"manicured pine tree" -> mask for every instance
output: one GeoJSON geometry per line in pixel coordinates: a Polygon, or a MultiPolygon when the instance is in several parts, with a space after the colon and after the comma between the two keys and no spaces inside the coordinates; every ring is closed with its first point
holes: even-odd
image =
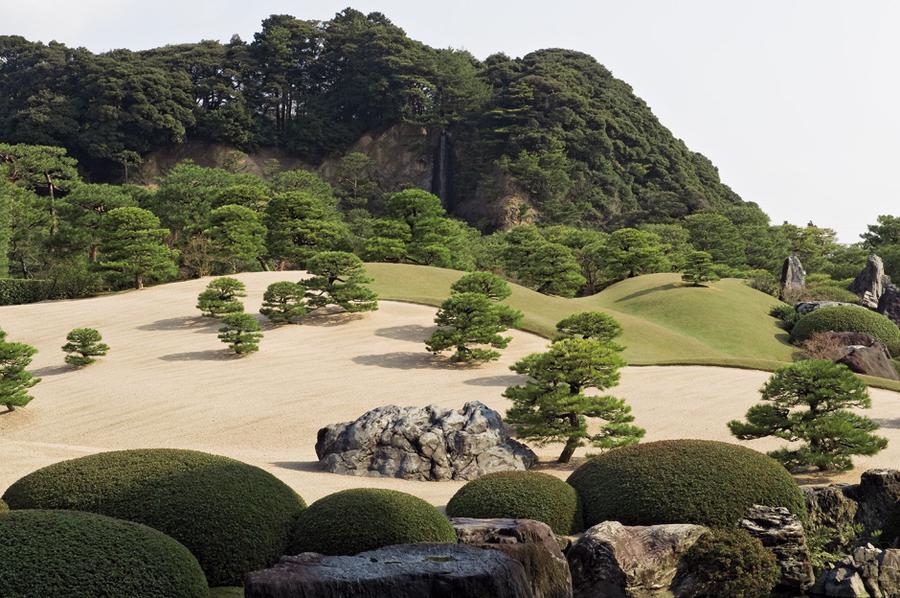
{"type": "Polygon", "coordinates": [[[88,328],[76,328],[69,332],[66,338],[68,342],[62,346],[62,350],[68,354],[65,357],[65,362],[76,367],[81,367],[92,364],[96,361],[94,357],[106,355],[109,350],[109,346],[102,342],[102,336],[96,329],[88,328]]]}
{"type": "Polygon", "coordinates": [[[207,287],[198,297],[197,307],[206,317],[219,317],[229,314],[243,312],[244,308],[239,298],[246,296],[245,285],[237,279],[229,277],[221,277],[210,282],[207,287]]]}
{"type": "Polygon", "coordinates": [[[378,309],[377,294],[365,285],[372,280],[366,276],[364,263],[354,254],[336,251],[329,251],[316,254],[307,262],[307,272],[313,276],[301,283],[306,289],[306,300],[311,310],[331,305],[336,305],[349,312],[373,311],[378,309]]]}
{"type": "Polygon", "coordinates": [[[33,398],[27,391],[41,380],[25,370],[32,360],[33,355],[38,351],[33,347],[24,343],[6,342],[6,332],[0,329],[0,405],[4,405],[8,411],[12,411],[17,407],[26,406],[33,398]]]}
{"type": "Polygon", "coordinates": [[[852,455],[871,456],[886,448],[888,440],[872,433],[880,427],[869,418],[849,410],[871,408],[871,401],[866,384],[847,367],[827,360],[808,360],[791,364],[778,369],[761,389],[763,402],[753,406],[747,411],[745,422],[735,420],[728,423],[729,430],[740,440],[751,440],[770,436],[801,444],[792,448],[784,448],[768,453],[791,470],[814,467],[822,471],[832,470],[843,471],[853,468],[852,455]]]}
{"type": "Polygon", "coordinates": [[[704,251],[694,251],[689,254],[682,274],[682,280],[687,283],[693,286],[704,286],[704,283],[720,280],[714,269],[714,265],[710,254],[704,251]]]}
{"type": "Polygon", "coordinates": [[[177,274],[175,259],[179,253],[167,247],[164,241],[169,231],[160,227],[159,218],[149,211],[135,207],[122,207],[111,210],[103,219],[101,225],[101,235],[100,268],[121,273],[132,277],[135,289],[143,289],[147,278],[162,279],[177,274]]]}
{"type": "Polygon", "coordinates": [[[514,403],[507,412],[506,421],[515,427],[520,437],[542,443],[561,442],[566,443],[557,461],[561,463],[568,463],[576,449],[588,442],[599,448],[613,448],[637,443],[644,434],[644,430],[632,424],[634,417],[629,406],[621,399],[610,396],[586,395],[585,391],[589,389],[601,391],[616,385],[619,380],[619,368],[625,365],[616,346],[593,339],[567,338],[553,343],[547,352],[530,354],[512,366],[512,371],[529,376],[526,384],[507,388],[504,395],[514,403]],[[591,419],[601,420],[599,431],[591,433],[588,426],[591,419]]]}
{"type": "Polygon", "coordinates": [[[488,272],[472,272],[464,275],[451,285],[451,292],[457,293],[470,292],[480,293],[488,296],[491,300],[500,301],[510,296],[511,290],[508,284],[503,278],[488,272]]]}
{"type": "Polygon", "coordinates": [[[613,342],[622,332],[621,326],[613,317],[601,312],[582,312],[571,315],[557,323],[556,327],[559,339],[566,338],[574,338],[591,339],[607,343],[613,342]]]}
{"type": "Polygon", "coordinates": [[[256,318],[249,314],[243,313],[232,313],[224,317],[222,321],[223,325],[219,330],[218,337],[222,342],[226,343],[233,352],[238,355],[245,355],[259,350],[259,342],[263,336],[260,325],[256,318]]]}
{"type": "Polygon", "coordinates": [[[491,300],[486,294],[471,292],[453,293],[443,302],[435,318],[438,328],[426,342],[427,351],[438,354],[450,349],[456,349],[450,359],[459,362],[488,361],[498,359],[501,353],[492,349],[505,348],[512,338],[500,334],[518,324],[522,317],[521,312],[491,300]]]}
{"type": "Polygon", "coordinates": [[[309,309],[305,301],[305,287],[300,284],[288,281],[281,281],[270,284],[264,294],[260,313],[268,318],[272,323],[277,325],[290,323],[296,319],[300,318],[307,314],[309,309]]]}

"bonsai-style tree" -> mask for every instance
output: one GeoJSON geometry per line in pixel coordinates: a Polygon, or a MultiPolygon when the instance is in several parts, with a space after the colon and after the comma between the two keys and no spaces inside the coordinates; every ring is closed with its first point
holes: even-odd
{"type": "Polygon", "coordinates": [[[226,343],[233,352],[238,355],[243,355],[258,351],[259,347],[259,342],[263,336],[259,322],[252,315],[244,313],[232,313],[222,318],[223,325],[219,330],[218,337],[222,342],[226,343]]]}
{"type": "Polygon", "coordinates": [[[315,309],[329,305],[336,305],[349,312],[375,311],[378,307],[376,293],[364,285],[372,281],[366,275],[363,262],[354,254],[336,251],[328,251],[316,254],[307,262],[307,272],[314,275],[301,283],[306,289],[306,298],[310,308],[315,309]]]}
{"type": "Polygon", "coordinates": [[[257,261],[266,251],[265,240],[267,232],[257,213],[247,207],[239,205],[225,205],[213,210],[209,215],[209,228],[204,232],[210,242],[213,255],[217,262],[227,268],[229,272],[237,272],[242,268],[257,261]]]}
{"type": "Polygon", "coordinates": [[[40,378],[35,377],[24,369],[31,363],[33,355],[38,351],[33,347],[24,343],[6,342],[6,333],[0,329],[0,404],[4,405],[8,411],[12,411],[17,407],[25,406],[34,398],[28,394],[27,390],[40,382],[40,378]]]}
{"type": "Polygon", "coordinates": [[[567,317],[557,323],[556,328],[560,339],[569,338],[593,339],[602,342],[611,342],[623,333],[621,327],[613,317],[601,312],[580,312],[567,317]]]}
{"type": "Polygon", "coordinates": [[[508,387],[503,395],[514,403],[507,413],[507,422],[515,426],[520,437],[534,440],[541,444],[556,442],[566,443],[557,462],[568,463],[576,449],[587,441],[600,448],[613,448],[637,443],[646,431],[632,424],[634,420],[630,407],[621,399],[610,396],[585,395],[587,389],[601,391],[616,385],[619,380],[619,368],[625,365],[617,347],[593,339],[567,338],[552,344],[548,351],[529,355],[512,366],[511,370],[529,377],[525,385],[508,387]],[[597,431],[592,434],[588,428],[588,419],[603,420],[597,431]]]}
{"type": "Polygon", "coordinates": [[[746,422],[732,421],[728,423],[729,430],[739,439],[748,440],[772,436],[793,442],[803,442],[799,447],[779,449],[768,454],[790,469],[799,469],[812,466],[820,470],[846,470],[852,468],[852,455],[873,455],[887,446],[887,439],[871,433],[880,427],[872,420],[848,410],[871,408],[871,403],[866,384],[844,365],[824,360],[809,360],[791,364],[777,370],[761,389],[763,403],[751,406],[746,415],[746,422]]]}
{"type": "Polygon", "coordinates": [[[510,296],[511,290],[508,284],[504,279],[489,272],[473,272],[464,275],[450,286],[453,293],[471,292],[484,294],[494,301],[500,301],[510,296]]]}
{"type": "Polygon", "coordinates": [[[96,329],[88,328],[76,328],[69,332],[66,338],[68,342],[62,346],[62,350],[67,353],[64,362],[77,367],[87,366],[95,362],[95,357],[106,355],[109,349],[108,345],[102,342],[102,336],[96,329]]]}
{"type": "Polygon", "coordinates": [[[521,312],[493,301],[483,293],[464,292],[452,294],[443,303],[434,320],[439,327],[426,342],[427,351],[437,354],[450,349],[456,349],[451,359],[458,362],[485,361],[496,360],[500,355],[499,351],[483,347],[474,347],[470,345],[485,345],[495,348],[505,348],[512,339],[499,334],[516,325],[522,318],[521,312]]]}
{"type": "Polygon", "coordinates": [[[305,289],[303,285],[288,281],[280,281],[269,285],[263,296],[263,302],[260,313],[268,318],[272,323],[277,325],[291,323],[294,319],[302,317],[309,311],[305,301],[305,289]]]}
{"type": "Polygon", "coordinates": [[[132,277],[135,289],[142,289],[147,278],[162,279],[177,273],[175,261],[178,253],[166,246],[164,240],[170,231],[161,227],[159,218],[149,211],[136,207],[121,207],[111,210],[103,219],[101,225],[100,267],[104,269],[132,277]]]}
{"type": "Polygon", "coordinates": [[[229,314],[243,312],[244,308],[239,298],[246,296],[245,285],[239,280],[229,277],[221,277],[210,282],[207,287],[198,297],[197,308],[207,317],[219,317],[229,314]]]}
{"type": "Polygon", "coordinates": [[[711,255],[704,251],[694,251],[689,254],[682,273],[682,280],[687,283],[693,286],[703,286],[707,282],[713,282],[719,279],[718,275],[714,272],[714,266],[711,255]]]}

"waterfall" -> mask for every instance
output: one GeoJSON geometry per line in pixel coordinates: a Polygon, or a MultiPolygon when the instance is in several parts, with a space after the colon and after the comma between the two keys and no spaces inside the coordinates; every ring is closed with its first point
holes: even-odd
{"type": "Polygon", "coordinates": [[[450,189],[449,187],[451,162],[450,157],[450,137],[446,130],[442,130],[440,136],[434,161],[432,179],[432,193],[438,196],[441,200],[445,208],[450,209],[450,189]]]}

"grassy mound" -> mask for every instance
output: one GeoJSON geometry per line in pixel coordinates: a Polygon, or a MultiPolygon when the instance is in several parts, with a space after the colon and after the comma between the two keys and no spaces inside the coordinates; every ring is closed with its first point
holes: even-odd
{"type": "Polygon", "coordinates": [[[520,518],[537,520],[549,525],[555,533],[564,535],[578,531],[582,528],[581,512],[577,494],[572,487],[556,477],[544,473],[519,471],[488,474],[466,484],[451,498],[446,507],[447,515],[451,517],[496,518],[520,518]]]}
{"type": "Polygon", "coordinates": [[[715,530],[701,536],[685,555],[685,565],[696,584],[696,597],[712,597],[725,596],[750,598],[770,596],[772,590],[780,578],[780,571],[774,555],[763,547],[760,541],[742,529],[715,530]]]}
{"type": "Polygon", "coordinates": [[[41,511],[24,510],[2,513],[0,521],[0,596],[10,597],[47,596],[117,596],[133,598],[158,598],[164,596],[184,598],[204,598],[209,595],[206,580],[197,561],[184,546],[161,532],[142,525],[89,513],[62,511],[41,511]]]}
{"type": "MultiPolygon", "coordinates": [[[[661,273],[642,276],[622,281],[593,296],[571,299],[544,295],[515,284],[509,284],[513,294],[503,302],[525,313],[522,328],[550,338],[555,336],[557,322],[574,313],[589,311],[601,311],[614,317],[622,326],[624,332],[618,341],[626,347],[624,356],[629,363],[636,365],[689,363],[771,369],[792,360],[792,348],[784,341],[785,333],[768,314],[771,308],[780,303],[774,298],[751,288],[742,280],[726,279],[704,288],[692,287],[682,283],[678,274],[661,273]]],[[[464,274],[458,271],[430,267],[401,264],[369,263],[366,271],[374,280],[371,286],[382,299],[399,300],[438,306],[450,293],[450,286],[464,274]]]]}
{"type": "Polygon", "coordinates": [[[788,472],[778,462],[763,454],[742,446],[715,441],[693,440],[673,440],[645,443],[613,450],[590,460],[573,472],[568,481],[577,491],[582,504],[585,526],[589,527],[606,520],[618,521],[626,525],[647,525],[669,523],[693,523],[719,527],[733,527],[753,504],[782,506],[803,517],[806,513],[802,493],[788,472]]]}
{"type": "Polygon", "coordinates": [[[893,355],[900,355],[900,328],[886,317],[878,313],[861,307],[841,306],[820,308],[801,317],[794,326],[791,332],[792,341],[799,342],[805,341],[817,332],[833,331],[840,332],[848,331],[865,333],[884,343],[893,355]]]}
{"type": "Polygon", "coordinates": [[[273,565],[287,548],[292,525],[305,506],[296,493],[272,475],[258,468],[224,457],[193,451],[165,449],[148,449],[108,452],[58,463],[31,473],[10,486],[3,497],[11,509],[61,509],[93,512],[144,524],[166,533],[186,546],[199,561],[211,586],[241,584],[244,573],[273,565]]]}
{"type": "Polygon", "coordinates": [[[425,501],[409,494],[397,491],[378,489],[350,489],[329,495],[315,502],[298,517],[290,550],[292,554],[303,552],[316,552],[329,555],[350,555],[394,544],[426,542],[456,543],[456,534],[446,517],[425,501]]]}

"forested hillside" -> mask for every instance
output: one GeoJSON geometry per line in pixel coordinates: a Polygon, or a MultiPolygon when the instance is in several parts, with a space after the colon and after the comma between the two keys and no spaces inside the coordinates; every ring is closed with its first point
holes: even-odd
{"type": "MultiPolygon", "coordinates": [[[[591,56],[567,50],[542,50],[514,59],[498,53],[481,62],[466,52],[433,48],[412,39],[381,13],[364,14],[349,8],[324,23],[275,14],[264,21],[252,40],[202,41],[137,52],[123,49],[101,54],[56,43],[43,44],[15,36],[0,36],[0,142],[64,147],[77,159],[85,178],[94,182],[122,182],[151,154],[189,141],[222,144],[249,153],[272,146],[312,166],[341,157],[363,135],[376,135],[401,124],[424,127],[427,134],[407,143],[404,154],[433,164],[429,190],[438,193],[447,208],[484,230],[518,222],[585,223],[605,229],[673,220],[703,209],[723,211],[741,200],[721,182],[711,161],[691,151],[660,124],[646,104],[591,56]]],[[[405,181],[382,180],[385,191],[396,191],[405,181]]]]}

